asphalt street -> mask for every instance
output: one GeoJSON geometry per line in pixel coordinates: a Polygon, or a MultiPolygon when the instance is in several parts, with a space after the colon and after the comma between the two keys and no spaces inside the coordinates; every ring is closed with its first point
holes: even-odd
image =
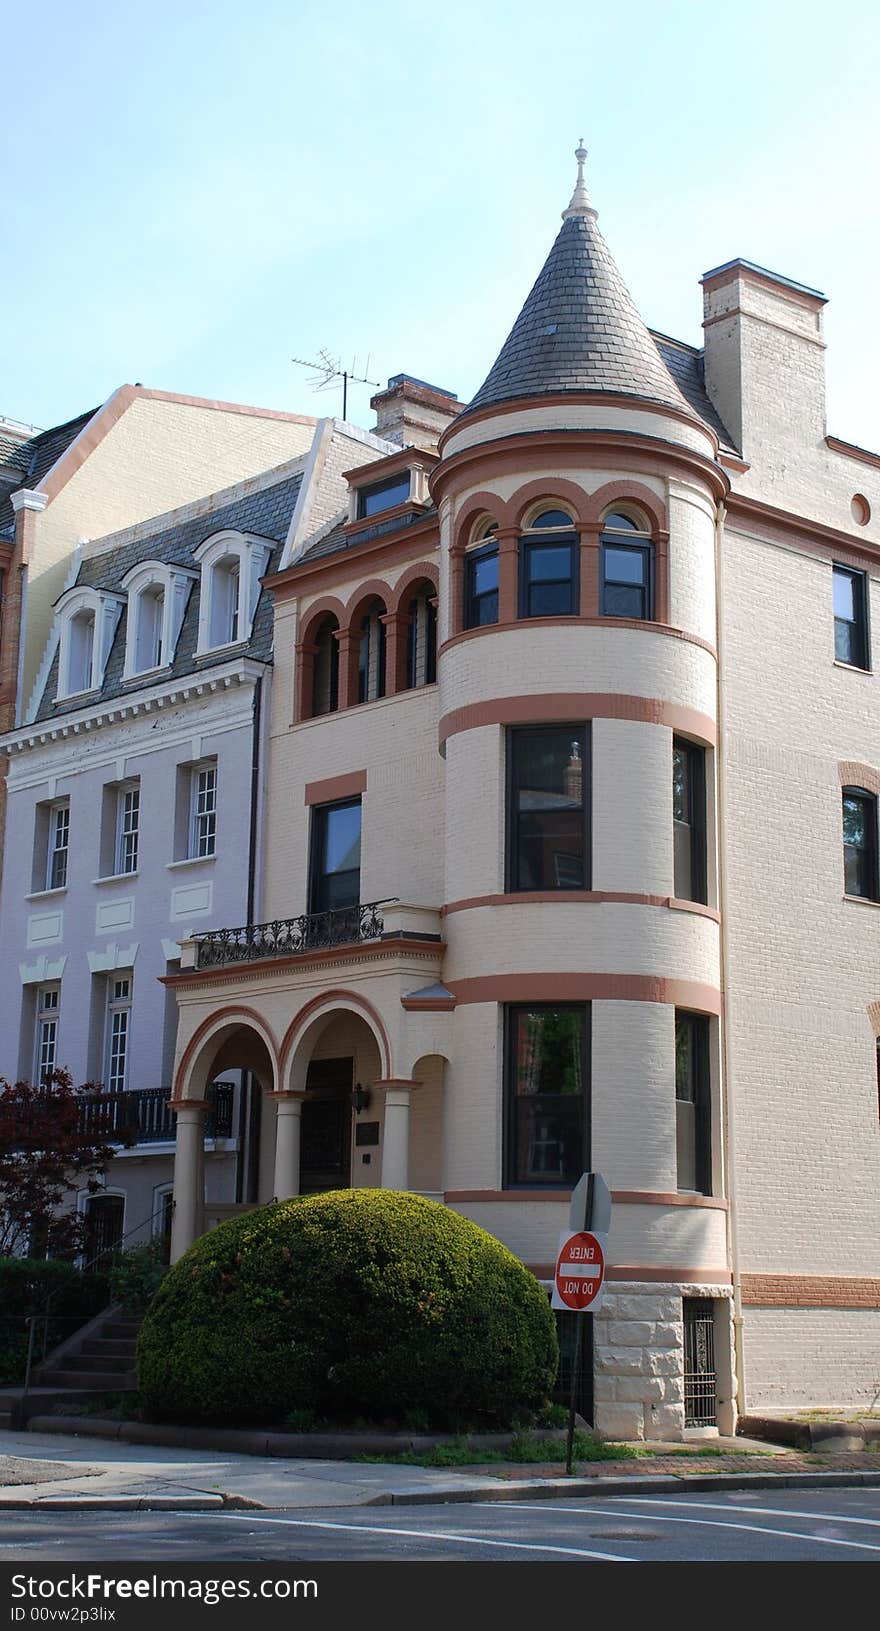
{"type": "Polygon", "coordinates": [[[114,1560],[160,1561],[170,1569],[186,1560],[221,1565],[248,1561],[280,1565],[310,1561],[664,1561],[792,1561],[877,1562],[880,1557],[880,1490],[777,1490],[750,1493],[741,1491],[565,1500],[360,1508],[314,1508],[308,1511],[193,1513],[5,1513],[0,1521],[0,1562],[101,1563],[114,1560]]]}

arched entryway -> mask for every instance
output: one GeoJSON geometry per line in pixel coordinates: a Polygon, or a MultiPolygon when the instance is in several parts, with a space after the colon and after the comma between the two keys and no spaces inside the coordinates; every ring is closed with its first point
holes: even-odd
{"type": "Polygon", "coordinates": [[[387,1074],[387,1037],[370,1007],[354,998],[328,997],[307,1004],[290,1027],[282,1047],[282,1088],[279,1097],[279,1139],[276,1151],[276,1193],[278,1197],[342,1187],[371,1187],[381,1183],[381,1133],[384,1105],[380,1084],[387,1074]],[[286,1137],[281,1136],[282,1117],[287,1124],[286,1137]]]}
{"type": "Polygon", "coordinates": [[[214,1223],[238,1209],[272,1199],[274,1193],[276,1068],[277,1050],[273,1036],[259,1016],[246,1011],[227,1011],[205,1020],[185,1048],[176,1070],[173,1106],[177,1113],[171,1257],[174,1262],[205,1229],[206,1200],[214,1223]],[[217,1196],[205,1193],[204,1137],[213,1132],[220,1081],[226,1086],[227,1135],[236,1140],[237,1151],[233,1192],[217,1196]]]}

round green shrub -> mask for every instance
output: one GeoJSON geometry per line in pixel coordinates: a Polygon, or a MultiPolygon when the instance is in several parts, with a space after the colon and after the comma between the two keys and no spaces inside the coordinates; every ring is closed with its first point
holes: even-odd
{"type": "Polygon", "coordinates": [[[282,1423],[292,1411],[312,1410],[324,1417],[396,1418],[421,1410],[434,1425],[464,1422],[506,1423],[544,1403],[555,1378],[558,1355],[555,1326],[546,1296],[532,1275],[506,1247],[471,1221],[432,1201],[409,1193],[365,1189],[334,1191],[266,1206],[224,1223],[197,1241],[166,1276],[144,1321],[138,1344],[138,1380],[146,1411],[154,1420],[282,1423]]]}

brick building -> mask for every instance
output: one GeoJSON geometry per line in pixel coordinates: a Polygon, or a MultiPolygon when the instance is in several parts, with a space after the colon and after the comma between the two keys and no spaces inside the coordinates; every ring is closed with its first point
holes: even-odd
{"type": "Polygon", "coordinates": [[[586,1347],[582,1399],[599,1429],[614,1436],[669,1438],[701,1424],[731,1431],[738,1411],[774,1405],[868,1405],[880,1384],[878,1037],[880,1033],[880,722],[870,650],[880,556],[880,457],[825,434],[821,294],[739,259],[705,275],[702,351],[647,330],[599,231],[579,155],[578,182],[547,261],[482,387],[464,408],[452,394],[399,375],[376,400],[379,434],[397,449],[347,465],[348,509],[289,535],[266,582],[274,605],[273,672],[266,738],[261,917],[182,938],[180,971],[165,976],[178,1005],[173,1253],[240,1207],[340,1184],[411,1188],[442,1200],[501,1237],[546,1283],[573,1182],[587,1166],[603,1172],[614,1196],[608,1295],[586,1347]],[[205,1195],[205,1130],[213,1083],[230,1070],[240,1074],[243,1107],[235,1189],[205,1195]]]}

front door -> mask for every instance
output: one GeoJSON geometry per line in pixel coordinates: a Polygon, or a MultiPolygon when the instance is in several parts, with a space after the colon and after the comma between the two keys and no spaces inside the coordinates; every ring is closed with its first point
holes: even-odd
{"type": "Polygon", "coordinates": [[[350,1096],[353,1083],[353,1058],[314,1060],[308,1067],[305,1098],[302,1107],[300,1180],[300,1192],[304,1194],[350,1186],[351,1103],[350,1096]]]}
{"type": "Polygon", "coordinates": [[[90,1264],[102,1265],[110,1261],[120,1246],[123,1235],[124,1211],[125,1204],[123,1196],[111,1194],[98,1194],[88,1200],[86,1212],[86,1238],[85,1261],[90,1264]]]}

